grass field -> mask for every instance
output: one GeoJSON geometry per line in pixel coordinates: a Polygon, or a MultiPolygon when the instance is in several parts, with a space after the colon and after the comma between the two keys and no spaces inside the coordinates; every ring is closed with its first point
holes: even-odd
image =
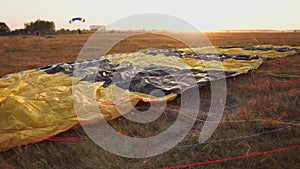
{"type": "MultiPolygon", "coordinates": [[[[227,80],[227,95],[226,106],[222,121],[208,143],[189,148],[173,149],[154,157],[142,159],[132,159],[120,157],[112,154],[99,147],[90,140],[80,126],[59,135],[63,142],[53,141],[45,141],[28,146],[19,147],[0,153],[0,167],[5,168],[43,168],[84,168],[88,169],[97,168],[160,168],[228,158],[267,151],[291,146],[300,145],[300,53],[288,57],[265,60],[259,69],[237,77],[227,80]],[[76,140],[69,141],[65,139],[78,136],[76,140]],[[276,130],[276,132],[257,134],[262,132],[276,130]],[[221,142],[215,142],[211,140],[224,140],[221,142]]],[[[14,36],[0,37],[0,77],[8,74],[61,62],[75,61],[81,49],[91,35],[61,35],[50,37],[14,36]]],[[[300,149],[292,149],[284,151],[250,157],[245,156],[235,160],[197,166],[193,168],[300,168],[300,149]]],[[[226,45],[257,45],[262,44],[285,45],[295,45],[300,46],[300,33],[207,33],[206,35],[213,45],[219,46],[226,45]]],[[[146,34],[125,39],[111,49],[108,53],[131,52],[146,48],[175,48],[186,47],[183,43],[179,42],[174,39],[154,34],[146,34]]],[[[145,126],[137,125],[121,117],[110,122],[113,127],[131,136],[144,137],[151,136],[165,130],[174,121],[177,112],[169,110],[166,116],[160,118],[152,124],[145,126]]],[[[198,120],[192,130],[180,145],[197,143],[200,128],[203,123],[200,119],[204,118],[199,115],[198,120]]],[[[201,107],[200,111],[207,112],[210,105],[210,87],[200,88],[201,107]]],[[[118,34],[102,36],[105,38],[119,38],[118,34]]],[[[179,98],[171,103],[171,105],[177,105],[179,98]]],[[[194,38],[193,34],[186,34],[187,38],[194,38]]],[[[201,45],[195,42],[195,46],[201,45]]]]}

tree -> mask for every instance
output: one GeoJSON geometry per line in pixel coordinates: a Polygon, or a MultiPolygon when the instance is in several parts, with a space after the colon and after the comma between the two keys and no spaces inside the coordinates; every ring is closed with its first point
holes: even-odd
{"type": "Polygon", "coordinates": [[[9,28],[6,24],[7,23],[1,22],[0,23],[0,35],[8,35],[10,33],[10,29],[9,28]]]}
{"type": "Polygon", "coordinates": [[[26,35],[27,33],[28,32],[24,29],[16,29],[10,32],[12,33],[9,34],[14,35],[26,35]]]}
{"type": "Polygon", "coordinates": [[[54,22],[50,21],[45,21],[38,19],[38,20],[34,22],[26,23],[24,25],[26,31],[32,33],[36,31],[37,31],[43,34],[50,34],[55,33],[55,26],[54,22]]]}

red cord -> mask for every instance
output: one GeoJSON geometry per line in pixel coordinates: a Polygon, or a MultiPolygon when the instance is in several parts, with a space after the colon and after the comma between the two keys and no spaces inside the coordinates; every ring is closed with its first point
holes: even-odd
{"type": "Polygon", "coordinates": [[[192,167],[196,166],[209,164],[216,163],[224,162],[229,161],[240,159],[251,157],[262,155],[273,153],[281,151],[285,151],[287,150],[300,148],[300,145],[296,145],[298,146],[293,146],[282,148],[266,151],[263,152],[259,152],[251,154],[247,154],[239,156],[227,158],[221,159],[216,160],[208,161],[201,162],[188,164],[176,166],[174,166],[163,168],[164,169],[174,169],[181,168],[192,167]]]}

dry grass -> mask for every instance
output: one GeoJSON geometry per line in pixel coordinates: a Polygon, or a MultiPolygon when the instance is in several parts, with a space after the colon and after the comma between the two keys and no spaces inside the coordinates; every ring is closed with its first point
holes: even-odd
{"type": "Polygon", "coordinates": [[[53,64],[61,62],[73,61],[77,56],[88,37],[87,35],[79,36],[77,38],[75,34],[76,39],[74,42],[74,36],[68,35],[58,36],[54,38],[36,37],[22,36],[18,36],[0,37],[0,43],[2,44],[0,47],[0,63],[1,71],[0,76],[3,76],[9,73],[13,73],[24,70],[28,69],[32,69],[50,64],[53,64]]]}
{"type": "MultiPolygon", "coordinates": [[[[288,125],[279,122],[298,124],[298,126],[292,125],[287,129],[274,133],[266,134],[245,139],[241,139],[218,143],[210,143],[187,149],[173,149],[157,156],[145,159],[130,159],[117,156],[107,152],[93,143],[80,127],[59,135],[63,137],[80,136],[76,141],[62,143],[48,141],[32,145],[27,151],[12,159],[8,163],[18,168],[119,168],[157,168],[225,158],[296,145],[300,143],[299,113],[300,107],[300,79],[296,77],[283,76],[277,78],[274,74],[300,75],[300,53],[287,58],[278,58],[265,61],[259,69],[250,73],[227,80],[228,89],[226,107],[223,117],[223,121],[212,136],[211,140],[242,136],[287,126],[288,125]],[[227,122],[241,119],[246,121],[227,122]]],[[[1,63],[1,76],[6,74],[49,64],[76,60],[79,51],[89,36],[64,35],[49,39],[41,37],[0,37],[1,45],[0,55],[1,63]]],[[[254,45],[263,44],[286,45],[300,45],[300,33],[274,33],[270,34],[258,33],[216,33],[207,35],[214,45],[254,45]]],[[[195,167],[197,168],[298,168],[300,164],[300,149],[231,161],[195,167]]],[[[147,137],[164,130],[176,119],[176,112],[168,111],[168,116],[160,118],[151,124],[145,125],[138,125],[123,118],[120,118],[110,122],[112,126],[130,135],[147,137]],[[145,130],[149,132],[140,132],[145,130]]],[[[169,38],[150,34],[127,39],[121,42],[112,49],[110,53],[129,52],[151,47],[162,47],[166,48],[173,47],[184,47],[184,45],[169,38]]],[[[206,113],[210,104],[210,87],[200,88],[201,106],[201,111],[206,113]]],[[[203,123],[198,121],[189,135],[182,143],[197,143],[199,128],[203,123]]],[[[16,153],[20,152],[22,148],[15,148],[0,154],[0,161],[4,160],[16,153]]],[[[169,104],[177,105],[180,98],[169,104]]]]}

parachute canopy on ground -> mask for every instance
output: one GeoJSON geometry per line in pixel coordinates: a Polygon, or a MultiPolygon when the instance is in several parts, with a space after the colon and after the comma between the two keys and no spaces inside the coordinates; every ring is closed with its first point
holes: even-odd
{"type": "MultiPolygon", "coordinates": [[[[130,112],[132,107],[140,101],[147,102],[151,101],[174,100],[180,91],[192,87],[188,80],[193,77],[199,86],[209,85],[211,81],[218,80],[223,78],[236,76],[257,68],[261,65],[263,61],[259,56],[247,55],[240,49],[231,53],[229,48],[227,53],[217,54],[209,53],[202,48],[195,48],[194,50],[188,49],[159,49],[143,50],[138,52],[132,53],[109,55],[97,59],[57,64],[13,74],[0,78],[0,127],[1,131],[0,140],[0,152],[15,146],[31,143],[46,138],[50,137],[67,130],[79,124],[79,120],[89,123],[96,119],[92,116],[87,116],[83,119],[78,119],[74,109],[74,97],[85,95],[83,88],[92,84],[96,86],[93,92],[96,103],[100,111],[99,116],[101,119],[112,120],[122,115],[118,111],[119,107],[126,113],[130,112]],[[81,67],[81,76],[74,76],[74,69],[76,65],[81,67]],[[115,101],[111,91],[117,91],[120,95],[119,100],[115,101]],[[164,96],[159,93],[150,93],[155,89],[159,89],[164,92],[164,96]],[[78,89],[79,95],[72,94],[72,87],[78,89]],[[218,60],[222,62],[222,68],[217,64],[218,60]],[[174,79],[180,79],[180,84],[174,82],[174,79]],[[207,71],[213,72],[213,76],[209,76],[207,71]],[[167,72],[172,72],[174,77],[171,77],[167,72]],[[124,93],[129,97],[124,98],[122,97],[124,93]],[[178,64],[179,62],[184,64],[185,66],[178,64]],[[235,54],[238,50],[240,54],[235,54]],[[74,85],[74,80],[77,81],[74,85]]],[[[88,105],[86,110],[78,113],[88,112],[88,105]]],[[[220,50],[226,49],[221,47],[220,50]]]]}

